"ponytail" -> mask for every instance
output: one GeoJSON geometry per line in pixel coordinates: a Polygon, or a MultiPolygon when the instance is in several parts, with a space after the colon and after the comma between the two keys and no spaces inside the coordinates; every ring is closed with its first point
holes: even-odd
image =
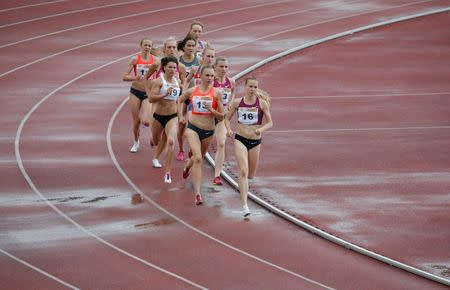
{"type": "Polygon", "coordinates": [[[270,98],[269,94],[265,91],[261,89],[258,88],[257,93],[258,96],[266,102],[270,107],[270,98]]]}

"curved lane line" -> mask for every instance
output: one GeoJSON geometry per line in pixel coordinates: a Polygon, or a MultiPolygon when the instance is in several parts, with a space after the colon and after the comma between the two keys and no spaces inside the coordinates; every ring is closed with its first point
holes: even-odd
{"type": "MultiPolygon", "coordinates": [[[[450,280],[444,278],[427,272],[379,254],[332,235],[293,216],[266,202],[262,199],[248,191],[248,196],[254,201],[263,207],[289,221],[325,239],[349,249],[369,257],[414,274],[445,285],[450,286],[450,280]]],[[[295,48],[290,49],[275,55],[253,65],[245,70],[233,77],[237,80],[241,78],[247,74],[266,64],[300,50],[329,41],[363,31],[376,28],[398,22],[410,20],[416,18],[450,11],[450,7],[439,9],[398,18],[361,27],[336,34],[314,41],[305,44],[295,48]]],[[[238,183],[230,176],[222,170],[221,174],[230,184],[238,190],[238,183]]],[[[215,165],[214,159],[207,152],[206,157],[209,163],[213,166],[215,165]]]]}
{"type": "Polygon", "coordinates": [[[117,160],[113,151],[111,140],[111,133],[114,122],[118,114],[129,99],[125,98],[116,110],[110,120],[106,136],[107,145],[110,156],[116,168],[129,185],[132,187],[134,191],[142,196],[155,207],[186,227],[202,236],[207,238],[225,247],[245,256],[286,273],[326,289],[335,289],[311,279],[270,262],[231,245],[210,235],[195,227],[159,205],[149,197],[138,187],[137,187],[124,171],[117,160]]]}
{"type": "Polygon", "coordinates": [[[0,25],[0,29],[3,28],[14,26],[26,23],[33,22],[46,19],[62,16],[73,14],[100,9],[118,6],[126,5],[145,1],[143,0],[133,0],[135,1],[124,2],[100,6],[88,8],[77,10],[69,11],[61,13],[30,19],[8,24],[0,25]]]}
{"type": "Polygon", "coordinates": [[[1,8],[0,13],[9,11],[22,9],[31,7],[40,6],[57,3],[60,2],[66,2],[69,0],[58,0],[54,1],[50,1],[36,4],[25,5],[16,7],[2,9],[1,8]]]}
{"type": "Polygon", "coordinates": [[[57,92],[80,79],[94,72],[117,62],[130,58],[132,55],[126,56],[100,66],[87,72],[82,74],[68,82],[58,87],[38,102],[33,107],[25,116],[21,121],[16,134],[15,141],[15,151],[16,159],[20,171],[31,188],[45,203],[62,217],[81,231],[105,245],[139,262],[164,273],[172,277],[180,280],[194,287],[201,289],[208,289],[200,285],[174,273],[164,269],[156,265],[134,255],[120,248],[109,242],[85,228],[63,212],[46,198],[39,190],[29,176],[23,164],[20,152],[20,139],[23,128],[25,124],[33,113],[38,109],[40,105],[57,92]]]}
{"type": "MultiPolygon", "coordinates": [[[[31,62],[25,64],[0,74],[0,78],[10,74],[14,72],[32,65],[57,56],[64,54],[64,53],[74,51],[78,49],[90,46],[96,44],[119,38],[126,36],[132,35],[140,32],[147,31],[166,26],[179,23],[186,22],[194,20],[202,19],[202,18],[224,14],[232,12],[236,12],[248,9],[252,9],[265,6],[286,2],[290,2],[295,0],[282,0],[284,1],[272,2],[267,4],[263,4],[241,8],[233,9],[222,12],[216,12],[208,14],[204,14],[200,16],[196,17],[186,18],[168,23],[154,26],[118,35],[82,45],[74,47],[46,56],[31,62]]],[[[221,28],[224,29],[229,28],[226,26],[221,28]]],[[[211,32],[206,32],[205,35],[211,32]]]]}
{"type": "Polygon", "coordinates": [[[137,13],[117,17],[95,22],[73,27],[36,36],[10,43],[0,45],[0,49],[22,43],[54,35],[75,30],[92,26],[100,24],[104,24],[110,22],[131,18],[144,15],[152,14],[169,10],[185,8],[199,5],[212,3],[216,2],[225,1],[223,0],[211,0],[209,1],[199,2],[188,4],[175,6],[153,10],[137,13]]]}
{"type": "Polygon", "coordinates": [[[41,269],[19,258],[0,248],[0,253],[2,253],[15,261],[24,265],[41,274],[67,287],[75,290],[79,290],[80,289],[75,286],[70,284],[60,279],[41,269]]]}

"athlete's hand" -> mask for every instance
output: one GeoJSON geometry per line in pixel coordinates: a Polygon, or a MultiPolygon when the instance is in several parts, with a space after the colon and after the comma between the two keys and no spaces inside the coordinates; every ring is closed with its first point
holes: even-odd
{"type": "Polygon", "coordinates": [[[179,124],[184,125],[186,124],[186,121],[184,116],[180,118],[179,119],[179,124]]]}
{"type": "Polygon", "coordinates": [[[173,89],[174,88],[170,86],[167,90],[166,92],[166,96],[168,96],[172,94],[173,89]]]}
{"type": "Polygon", "coordinates": [[[205,102],[205,109],[209,110],[207,111],[212,111],[212,102],[205,102]]]}
{"type": "Polygon", "coordinates": [[[227,135],[226,133],[227,137],[232,137],[233,136],[233,132],[230,128],[228,131],[227,129],[227,135]]]}
{"type": "Polygon", "coordinates": [[[261,134],[261,130],[260,129],[256,129],[255,132],[256,135],[260,136],[261,134]]]}

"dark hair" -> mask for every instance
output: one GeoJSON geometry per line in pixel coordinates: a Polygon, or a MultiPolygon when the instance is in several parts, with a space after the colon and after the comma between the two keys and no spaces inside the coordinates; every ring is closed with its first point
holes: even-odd
{"type": "Polygon", "coordinates": [[[177,50],[182,51],[184,51],[184,48],[187,42],[188,41],[193,40],[197,46],[197,41],[192,36],[188,35],[185,38],[177,43],[177,50]]]}
{"type": "Polygon", "coordinates": [[[215,67],[217,66],[219,62],[224,61],[229,61],[225,58],[223,57],[219,57],[215,59],[215,62],[213,66],[215,67]]]}
{"type": "Polygon", "coordinates": [[[193,26],[198,25],[199,25],[203,30],[204,26],[200,21],[196,20],[192,22],[190,26],[190,30],[192,30],[193,26]]]}
{"type": "Polygon", "coordinates": [[[176,64],[177,66],[177,68],[179,64],[177,58],[173,56],[169,56],[167,57],[163,57],[161,60],[161,64],[162,70],[165,74],[165,70],[164,68],[168,63],[172,62],[176,64]]]}

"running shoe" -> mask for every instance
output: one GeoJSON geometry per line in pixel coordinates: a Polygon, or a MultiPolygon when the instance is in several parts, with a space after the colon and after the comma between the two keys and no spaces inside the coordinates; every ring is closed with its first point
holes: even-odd
{"type": "Polygon", "coordinates": [[[246,206],[243,206],[243,214],[244,218],[247,218],[251,213],[249,209],[248,205],[244,205],[246,206]]]}
{"type": "Polygon", "coordinates": [[[195,203],[196,205],[200,205],[204,203],[203,202],[201,194],[196,194],[195,199],[195,203]]]}
{"type": "Polygon", "coordinates": [[[161,168],[162,166],[159,161],[158,159],[153,159],[152,162],[153,167],[156,168],[161,168]]]}
{"type": "Polygon", "coordinates": [[[139,151],[140,146],[139,141],[134,141],[134,143],[130,150],[131,153],[135,153],[139,151]]]}
{"type": "Polygon", "coordinates": [[[190,174],[190,168],[188,171],[188,169],[184,167],[183,170],[183,178],[186,179],[187,179],[190,174]]]}
{"type": "Polygon", "coordinates": [[[218,176],[213,179],[213,184],[221,186],[222,185],[223,185],[222,181],[220,176],[218,176]]]}
{"type": "Polygon", "coordinates": [[[176,158],[177,160],[182,161],[184,160],[184,152],[183,151],[179,151],[179,152],[176,158]]]}
{"type": "Polygon", "coordinates": [[[168,183],[168,184],[172,183],[172,181],[170,173],[166,173],[164,177],[164,183],[168,183]]]}

